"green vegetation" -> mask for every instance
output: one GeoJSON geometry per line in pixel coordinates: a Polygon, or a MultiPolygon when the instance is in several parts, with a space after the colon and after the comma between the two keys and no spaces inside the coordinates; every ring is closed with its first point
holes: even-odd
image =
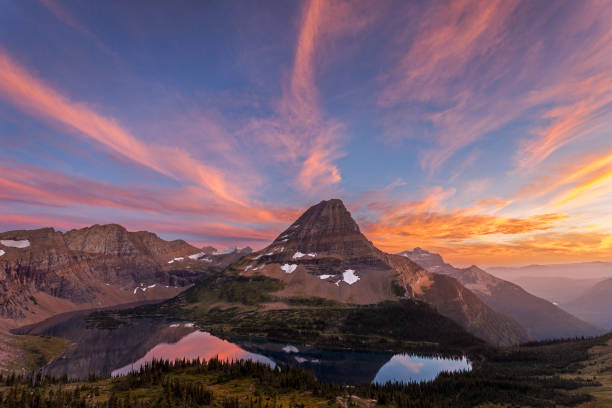
{"type": "Polygon", "coordinates": [[[12,350],[16,355],[12,358],[9,366],[5,367],[0,367],[0,371],[31,371],[39,368],[45,365],[60,354],[68,345],[68,341],[60,338],[47,336],[28,336],[22,335],[0,334],[0,347],[6,350],[12,350]]]}
{"type": "Polygon", "coordinates": [[[65,378],[60,379],[37,376],[14,376],[0,377],[0,407],[75,407],[90,408],[167,407],[187,407],[258,408],[303,407],[335,405],[333,399],[339,387],[318,382],[312,373],[299,368],[285,367],[273,369],[264,364],[246,361],[228,363],[212,359],[208,361],[179,361],[173,362],[155,361],[151,364],[141,368],[139,372],[122,377],[107,379],[91,378],[87,381],[70,381],[65,378]]]}
{"type": "Polygon", "coordinates": [[[490,349],[484,360],[475,363],[474,371],[440,375],[435,381],[426,383],[373,385],[365,384],[354,387],[347,387],[319,382],[312,373],[301,368],[284,366],[273,368],[261,363],[245,361],[229,363],[213,359],[207,362],[193,361],[178,361],[174,363],[156,361],[125,377],[74,382],[63,379],[44,378],[40,376],[14,376],[0,377],[0,407],[90,407],[94,408],[137,407],[219,407],[223,408],[361,406],[374,405],[403,408],[432,407],[471,407],[483,404],[542,407],[572,406],[592,400],[592,396],[576,391],[584,387],[597,388],[597,382],[591,379],[568,377],[590,365],[589,350],[604,345],[612,339],[610,334],[598,338],[560,341],[552,343],[534,343],[510,349],[490,349]]]}
{"type": "Polygon", "coordinates": [[[239,303],[244,305],[251,306],[274,300],[269,293],[278,291],[282,289],[283,285],[281,281],[260,275],[249,277],[234,275],[215,275],[203,281],[185,292],[178,297],[177,301],[183,304],[196,303],[204,301],[210,303],[221,301],[239,303]]]}
{"type": "Polygon", "coordinates": [[[403,300],[396,302],[385,302],[375,305],[336,305],[324,307],[294,307],[289,309],[251,310],[244,311],[237,308],[224,309],[213,308],[204,313],[185,313],[184,317],[197,322],[200,327],[217,335],[229,338],[259,338],[312,344],[324,348],[340,348],[366,350],[408,351],[416,349],[438,351],[464,350],[483,343],[467,333],[454,322],[438,314],[428,304],[410,300],[403,300]]]}

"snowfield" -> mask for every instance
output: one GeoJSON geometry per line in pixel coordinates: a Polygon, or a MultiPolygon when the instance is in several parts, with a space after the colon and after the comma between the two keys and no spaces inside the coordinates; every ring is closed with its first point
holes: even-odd
{"type": "Polygon", "coordinates": [[[289,274],[293,273],[296,269],[298,265],[296,264],[285,264],[280,267],[281,269],[281,270],[285,271],[285,273],[289,274]]]}
{"type": "Polygon", "coordinates": [[[306,254],[299,251],[298,251],[293,255],[293,259],[296,259],[301,258],[305,256],[312,257],[316,257],[316,253],[311,252],[306,254]]]}
{"type": "Polygon", "coordinates": [[[212,262],[212,260],[211,259],[206,257],[206,253],[204,252],[199,252],[199,253],[191,255],[190,255],[187,257],[193,260],[197,260],[200,259],[200,260],[208,262],[212,262]]]}
{"type": "Polygon", "coordinates": [[[343,274],[343,281],[351,285],[355,283],[360,280],[360,276],[355,275],[355,271],[351,269],[347,269],[343,274]]]}
{"type": "Polygon", "coordinates": [[[237,251],[237,248],[235,247],[232,247],[221,250],[216,251],[212,254],[215,255],[222,255],[229,254],[233,253],[237,251]]]}
{"type": "Polygon", "coordinates": [[[0,244],[1,244],[7,247],[21,248],[25,248],[30,246],[30,244],[29,240],[0,240],[0,244]]]}
{"type": "Polygon", "coordinates": [[[136,287],[133,292],[133,294],[136,294],[139,289],[143,291],[144,292],[146,292],[147,289],[151,289],[157,286],[157,284],[153,284],[146,287],[136,287]]]}

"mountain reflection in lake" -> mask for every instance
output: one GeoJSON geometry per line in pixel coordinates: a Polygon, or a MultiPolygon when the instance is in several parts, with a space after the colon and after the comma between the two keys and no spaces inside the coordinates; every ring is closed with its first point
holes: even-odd
{"type": "Polygon", "coordinates": [[[442,372],[446,372],[467,371],[471,370],[471,365],[464,356],[462,359],[453,359],[434,357],[421,357],[405,354],[396,354],[386,363],[382,366],[374,378],[373,383],[383,384],[389,382],[420,382],[433,380],[442,372]]]}
{"type": "Polygon", "coordinates": [[[62,355],[47,365],[43,370],[44,374],[74,378],[86,378],[90,374],[106,377],[126,374],[155,359],[209,359],[214,357],[231,360],[246,359],[258,361],[272,366],[288,364],[297,365],[313,371],[319,380],[340,384],[355,384],[371,382],[383,383],[388,381],[413,382],[432,380],[442,371],[470,370],[471,366],[466,359],[436,358],[379,352],[319,349],[311,346],[260,340],[234,339],[230,342],[199,330],[191,323],[178,323],[156,318],[134,318],[115,328],[102,328],[87,323],[86,313],[81,312],[51,319],[39,324],[20,329],[19,334],[58,336],[67,339],[72,344],[62,355]]]}
{"type": "Polygon", "coordinates": [[[178,359],[194,360],[195,359],[208,360],[216,357],[220,360],[236,361],[239,360],[250,360],[265,363],[273,368],[277,365],[267,357],[246,351],[234,344],[211,335],[207,332],[195,331],[185,336],[175,343],[161,343],[157,345],[150,350],[142,357],[133,363],[112,371],[112,376],[124,375],[132,371],[136,371],[142,366],[154,360],[163,360],[174,361],[178,359]]]}

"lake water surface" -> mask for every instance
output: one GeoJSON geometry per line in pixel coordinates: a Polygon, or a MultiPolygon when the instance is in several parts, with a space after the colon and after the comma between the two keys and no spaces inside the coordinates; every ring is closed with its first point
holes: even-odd
{"type": "Polygon", "coordinates": [[[340,384],[355,384],[368,382],[385,383],[389,381],[406,382],[416,382],[433,380],[443,371],[451,372],[471,369],[471,364],[466,358],[458,359],[375,352],[319,349],[310,346],[275,342],[251,340],[225,340],[199,330],[191,323],[180,323],[159,319],[135,319],[128,325],[112,329],[90,328],[83,314],[78,314],[63,320],[29,328],[27,334],[49,335],[67,338],[73,345],[44,369],[45,373],[56,376],[66,375],[72,378],[86,378],[90,373],[102,376],[113,376],[124,375],[155,359],[173,360],[180,359],[208,359],[216,357],[223,360],[235,360],[246,359],[261,362],[273,367],[286,364],[298,365],[313,371],[319,379],[340,384]]]}

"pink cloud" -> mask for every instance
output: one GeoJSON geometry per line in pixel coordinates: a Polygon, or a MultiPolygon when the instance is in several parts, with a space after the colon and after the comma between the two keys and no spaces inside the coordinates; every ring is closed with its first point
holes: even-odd
{"type": "Polygon", "coordinates": [[[246,193],[236,181],[230,182],[220,170],[214,167],[200,162],[181,148],[146,144],[137,138],[113,119],[105,117],[83,104],[74,102],[32,75],[19,65],[7,54],[0,50],[0,93],[4,98],[30,113],[42,117],[71,130],[77,135],[93,140],[101,144],[118,156],[124,157],[167,176],[204,187],[220,199],[238,204],[246,204],[246,193]]]}

